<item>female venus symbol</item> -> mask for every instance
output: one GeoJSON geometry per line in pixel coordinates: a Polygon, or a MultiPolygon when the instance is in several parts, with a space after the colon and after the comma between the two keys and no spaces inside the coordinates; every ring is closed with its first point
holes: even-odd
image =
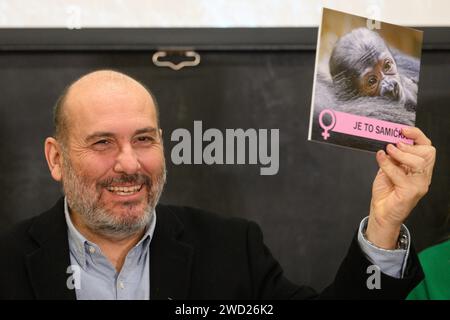
{"type": "Polygon", "coordinates": [[[319,123],[322,129],[324,129],[324,131],[320,134],[323,136],[324,140],[327,140],[330,135],[328,132],[329,131],[333,129],[336,123],[336,119],[334,114],[332,110],[328,109],[325,109],[324,111],[323,109],[319,115],[319,123]],[[323,124],[323,117],[326,115],[324,114],[329,114],[331,118],[331,124],[327,126],[323,124]]]}

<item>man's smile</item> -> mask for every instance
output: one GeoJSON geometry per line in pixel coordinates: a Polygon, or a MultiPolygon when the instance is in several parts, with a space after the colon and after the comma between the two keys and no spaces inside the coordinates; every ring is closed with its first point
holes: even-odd
{"type": "Polygon", "coordinates": [[[105,188],[111,193],[115,195],[124,196],[129,196],[134,195],[140,192],[144,184],[139,184],[141,185],[123,186],[110,186],[105,188]]]}

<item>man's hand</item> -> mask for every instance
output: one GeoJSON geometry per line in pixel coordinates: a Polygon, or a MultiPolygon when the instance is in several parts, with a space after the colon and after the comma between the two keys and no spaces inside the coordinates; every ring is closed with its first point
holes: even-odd
{"type": "Polygon", "coordinates": [[[378,247],[386,249],[395,249],[402,224],[421,198],[427,193],[431,180],[436,151],[429,140],[419,128],[410,127],[402,130],[404,136],[414,140],[414,146],[400,143],[396,147],[388,144],[387,151],[388,155],[383,151],[377,151],[376,158],[380,168],[373,184],[369,220],[366,232],[367,239],[378,247]]]}

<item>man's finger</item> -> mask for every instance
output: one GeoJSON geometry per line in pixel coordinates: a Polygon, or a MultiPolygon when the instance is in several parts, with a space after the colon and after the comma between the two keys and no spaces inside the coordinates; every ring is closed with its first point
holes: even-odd
{"type": "Polygon", "coordinates": [[[387,151],[389,155],[400,163],[405,165],[409,167],[415,171],[419,171],[424,169],[425,168],[427,164],[424,158],[415,155],[410,153],[404,152],[391,144],[390,143],[387,147],[387,151]]]}
{"type": "Polygon", "coordinates": [[[378,163],[380,167],[392,182],[394,184],[400,186],[406,186],[408,183],[403,169],[396,165],[395,166],[394,160],[389,158],[384,151],[381,150],[377,152],[376,157],[378,163]]]}
{"type": "Polygon", "coordinates": [[[433,155],[437,152],[436,151],[434,147],[429,145],[411,145],[400,142],[398,143],[397,144],[397,148],[403,151],[404,152],[410,153],[420,157],[425,158],[430,157],[428,156],[433,155]]]}
{"type": "Polygon", "coordinates": [[[403,135],[407,138],[412,139],[416,145],[431,145],[431,140],[426,137],[426,136],[419,128],[415,127],[406,127],[402,129],[402,131],[403,135]]]}

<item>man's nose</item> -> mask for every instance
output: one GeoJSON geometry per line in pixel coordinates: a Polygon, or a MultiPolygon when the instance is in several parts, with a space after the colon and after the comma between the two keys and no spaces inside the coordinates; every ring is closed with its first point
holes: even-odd
{"type": "Polygon", "coordinates": [[[122,148],[119,154],[118,154],[114,168],[114,171],[118,173],[134,174],[141,168],[138,157],[137,156],[135,152],[132,148],[127,146],[127,147],[122,148]]]}

